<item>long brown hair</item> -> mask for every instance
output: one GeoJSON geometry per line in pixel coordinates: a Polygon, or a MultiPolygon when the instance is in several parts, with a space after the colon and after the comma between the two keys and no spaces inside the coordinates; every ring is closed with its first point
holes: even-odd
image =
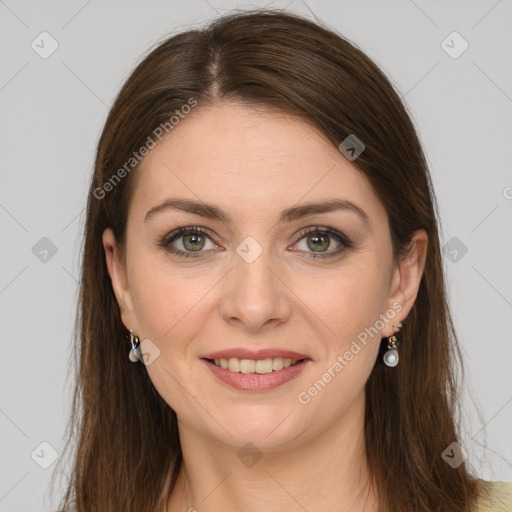
{"type": "Polygon", "coordinates": [[[396,512],[471,511],[480,487],[464,462],[454,470],[442,457],[443,451],[461,436],[455,421],[459,398],[456,371],[462,359],[446,297],[435,198],[424,154],[412,122],[396,91],[382,72],[359,48],[328,28],[283,11],[256,10],[223,16],[200,30],[189,30],[162,41],[142,60],[125,83],[112,106],[99,141],[88,199],[75,335],[76,382],[66,450],[74,443],[72,472],[60,507],[75,508],[77,512],[164,511],[182,461],[175,413],[155,390],[143,365],[131,365],[126,354],[129,347],[105,261],[102,234],[107,227],[113,228],[120,254],[124,256],[128,206],[136,181],[138,166],[125,167],[136,152],[147,143],[154,131],[193,98],[198,110],[221,99],[282,110],[305,119],[329,138],[336,147],[351,133],[366,144],[364,152],[354,162],[370,182],[388,212],[394,258],[404,253],[415,229],[426,229],[429,239],[426,263],[417,298],[400,334],[400,365],[391,369],[383,365],[380,355],[366,385],[365,435],[369,468],[378,488],[382,509],[396,512]]]}

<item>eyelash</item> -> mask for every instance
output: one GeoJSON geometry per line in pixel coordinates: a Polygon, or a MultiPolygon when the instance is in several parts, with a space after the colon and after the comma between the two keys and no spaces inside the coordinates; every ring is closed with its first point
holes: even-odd
{"type": "MultiPolygon", "coordinates": [[[[318,233],[330,236],[341,244],[340,248],[325,254],[321,253],[309,253],[300,256],[309,259],[314,259],[318,258],[323,259],[336,256],[353,247],[353,242],[345,235],[331,228],[327,227],[313,226],[304,229],[298,236],[294,244],[298,242],[307,235],[311,233],[318,233]]],[[[177,229],[164,237],[158,244],[172,254],[182,257],[203,257],[200,253],[206,251],[198,251],[197,254],[189,251],[172,250],[167,247],[175,240],[188,234],[194,234],[199,233],[205,235],[209,238],[212,239],[208,231],[199,227],[192,226],[177,229]]]]}

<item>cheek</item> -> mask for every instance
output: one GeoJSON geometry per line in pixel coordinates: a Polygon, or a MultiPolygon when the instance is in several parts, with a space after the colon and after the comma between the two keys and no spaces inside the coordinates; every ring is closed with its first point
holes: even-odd
{"type": "MultiPolygon", "coordinates": [[[[388,271],[372,256],[359,259],[357,264],[351,264],[333,274],[331,279],[322,280],[322,292],[317,288],[316,293],[311,290],[304,302],[309,305],[316,315],[310,314],[309,323],[314,321],[324,334],[320,339],[323,345],[325,361],[322,360],[308,386],[301,390],[301,400],[308,399],[308,410],[320,426],[327,418],[336,419],[362,393],[365,384],[374,366],[381,340],[380,328],[375,329],[387,297],[388,271]]],[[[302,293],[307,293],[303,288],[302,293]]]]}
{"type": "Polygon", "coordinates": [[[379,316],[383,312],[382,308],[387,298],[388,291],[388,277],[387,270],[371,254],[351,261],[337,269],[317,275],[316,279],[298,279],[293,288],[306,306],[305,311],[310,310],[310,322],[315,322],[320,332],[325,333],[325,340],[335,340],[330,349],[340,350],[352,341],[361,332],[374,325],[379,316]]]}
{"type": "Polygon", "coordinates": [[[143,337],[155,338],[164,350],[168,344],[169,340],[189,339],[195,329],[199,328],[196,316],[201,312],[202,299],[207,291],[213,288],[217,280],[211,273],[200,272],[196,274],[189,272],[181,272],[173,268],[171,264],[159,256],[141,251],[132,272],[133,279],[132,294],[135,311],[143,337]],[[185,332],[190,330],[190,336],[185,332]]]}

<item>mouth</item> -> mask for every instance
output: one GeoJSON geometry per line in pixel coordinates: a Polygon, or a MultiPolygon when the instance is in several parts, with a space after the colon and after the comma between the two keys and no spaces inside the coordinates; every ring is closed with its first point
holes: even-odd
{"type": "Polygon", "coordinates": [[[211,364],[234,373],[253,374],[265,374],[277,372],[290,367],[293,367],[309,359],[308,358],[298,359],[275,357],[276,358],[256,359],[223,358],[213,359],[204,358],[204,360],[211,364]]]}

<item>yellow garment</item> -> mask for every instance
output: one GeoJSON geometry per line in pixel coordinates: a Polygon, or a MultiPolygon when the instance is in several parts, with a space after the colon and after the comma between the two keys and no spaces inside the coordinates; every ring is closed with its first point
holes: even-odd
{"type": "Polygon", "coordinates": [[[485,491],[482,491],[482,494],[478,502],[478,506],[476,510],[479,512],[512,512],[512,482],[504,482],[498,481],[494,482],[490,481],[482,481],[485,491]]]}

